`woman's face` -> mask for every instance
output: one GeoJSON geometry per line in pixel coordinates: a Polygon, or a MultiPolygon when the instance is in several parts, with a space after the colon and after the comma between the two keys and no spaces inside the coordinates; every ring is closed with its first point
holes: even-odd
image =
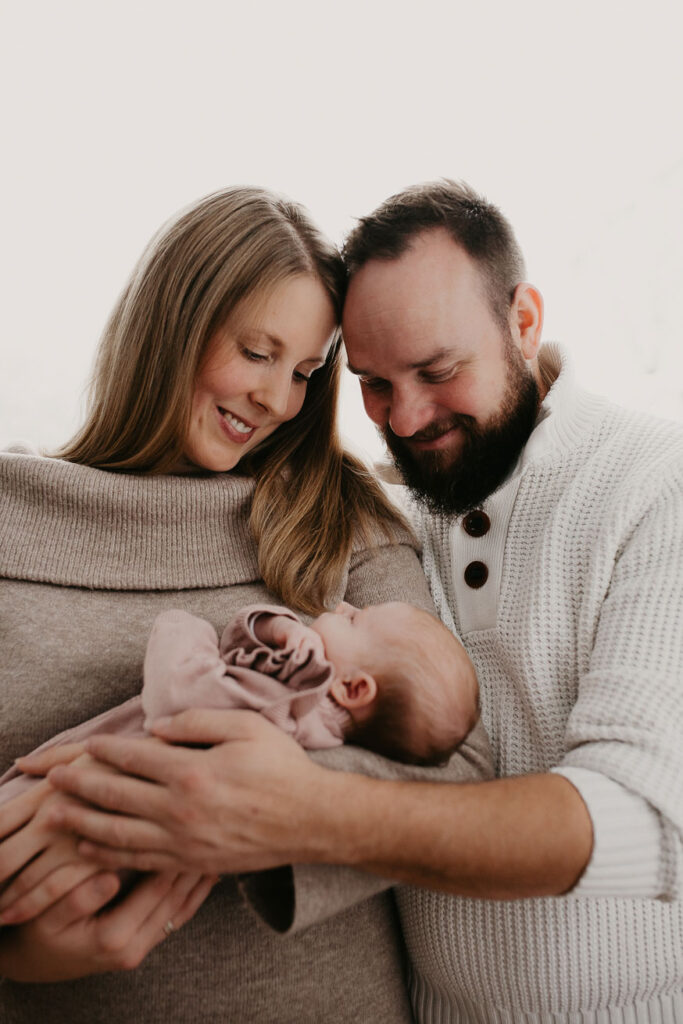
{"type": "Polygon", "coordinates": [[[325,361],[336,327],[332,302],[321,282],[310,274],[288,278],[276,286],[262,305],[238,305],[226,322],[210,339],[196,378],[189,430],[184,450],[184,457],[192,466],[215,472],[227,471],[235,467],[243,456],[276,430],[278,426],[297,415],[304,401],[308,379],[325,361]]]}

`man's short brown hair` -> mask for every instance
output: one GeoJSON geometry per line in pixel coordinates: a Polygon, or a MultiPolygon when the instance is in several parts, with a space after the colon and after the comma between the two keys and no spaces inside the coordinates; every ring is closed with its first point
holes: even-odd
{"type": "Polygon", "coordinates": [[[511,226],[500,210],[466,184],[446,179],[412,186],[389,198],[372,213],[361,219],[346,239],[342,254],[350,277],[372,259],[391,260],[400,257],[409,247],[415,237],[425,231],[443,227],[481,268],[491,311],[499,323],[505,325],[515,288],[526,277],[523,257],[511,226]]]}

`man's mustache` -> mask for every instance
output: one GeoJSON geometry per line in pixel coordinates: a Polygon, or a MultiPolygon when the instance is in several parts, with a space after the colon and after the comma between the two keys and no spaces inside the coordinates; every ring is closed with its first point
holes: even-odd
{"type": "Polygon", "coordinates": [[[383,433],[386,439],[399,445],[414,442],[432,441],[453,429],[460,428],[470,432],[475,422],[473,417],[463,414],[454,414],[448,418],[432,422],[422,429],[407,437],[396,435],[388,425],[384,428],[383,433]]]}

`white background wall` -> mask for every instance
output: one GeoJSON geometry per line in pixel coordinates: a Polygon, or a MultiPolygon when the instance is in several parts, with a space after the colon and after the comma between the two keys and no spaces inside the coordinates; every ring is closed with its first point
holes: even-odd
{"type": "MultiPolygon", "coordinates": [[[[358,216],[407,183],[445,175],[465,179],[501,206],[516,227],[533,280],[546,296],[546,335],[570,345],[585,384],[634,405],[683,419],[683,350],[680,342],[683,217],[682,67],[675,1],[580,0],[564,5],[541,0],[404,3],[400,0],[349,0],[344,4],[296,0],[256,3],[156,0],[7,0],[0,28],[3,159],[0,164],[1,267],[0,445],[20,437],[48,447],[66,439],[76,426],[94,347],[110,308],[147,239],[174,210],[229,182],[258,183],[281,190],[306,203],[323,228],[339,241],[358,216]]],[[[381,451],[350,379],[343,398],[343,428],[353,442],[374,456],[381,451]]]]}

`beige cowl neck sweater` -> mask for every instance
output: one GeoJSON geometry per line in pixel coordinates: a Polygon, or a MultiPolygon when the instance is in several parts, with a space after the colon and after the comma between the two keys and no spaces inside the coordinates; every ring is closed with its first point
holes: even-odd
{"type": "MultiPolygon", "coordinates": [[[[150,477],[106,472],[19,452],[0,454],[0,774],[18,756],[54,735],[139,693],[145,644],[157,613],[176,606],[210,620],[217,629],[244,604],[274,600],[261,581],[248,521],[253,482],[229,474],[207,477],[150,477]]],[[[331,867],[317,904],[296,917],[300,926],[338,910],[335,916],[293,935],[279,936],[263,925],[232,878],[219,883],[193,920],[154,950],[137,970],[48,985],[0,982],[0,1020],[5,1024],[169,1024],[209,1024],[303,1024],[400,1023],[412,1020],[403,980],[402,947],[391,893],[378,891],[379,881],[331,867]]],[[[355,550],[338,595],[359,606],[400,598],[431,609],[431,601],[411,539],[403,535],[396,543],[355,550]]],[[[404,771],[366,752],[342,746],[323,755],[335,765],[384,775],[404,771]]],[[[480,737],[452,762],[456,778],[476,778],[487,771],[480,737]]],[[[279,917],[258,880],[248,890],[265,918],[279,917]]],[[[297,907],[306,908],[306,871],[297,883],[297,907]]]]}

